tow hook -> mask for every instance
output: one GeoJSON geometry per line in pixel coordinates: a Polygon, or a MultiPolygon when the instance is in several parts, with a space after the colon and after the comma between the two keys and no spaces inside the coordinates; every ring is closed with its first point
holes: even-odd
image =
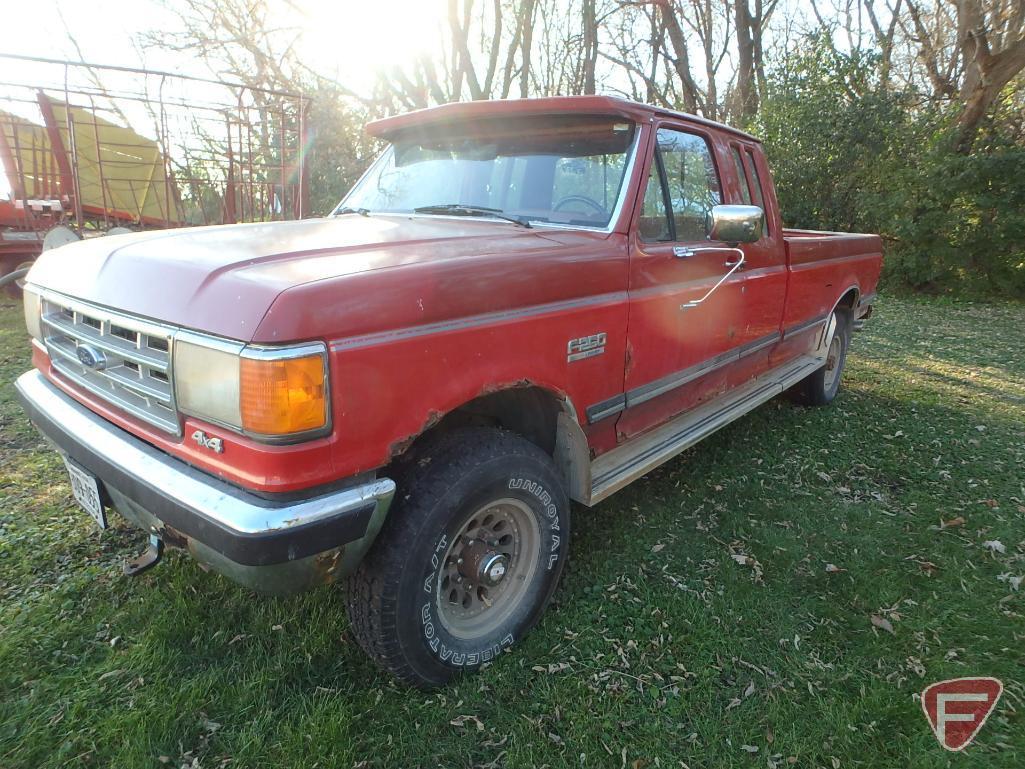
{"type": "Polygon", "coordinates": [[[144,551],[134,558],[126,562],[123,567],[124,576],[136,576],[148,570],[157,564],[161,560],[164,547],[163,541],[155,534],[151,534],[149,538],[149,545],[144,551]]]}

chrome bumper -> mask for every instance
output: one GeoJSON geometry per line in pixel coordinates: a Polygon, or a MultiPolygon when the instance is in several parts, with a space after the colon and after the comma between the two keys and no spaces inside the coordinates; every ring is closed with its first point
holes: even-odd
{"type": "Polygon", "coordinates": [[[166,544],[187,549],[198,561],[255,590],[279,595],[342,577],[356,567],[382,525],[395,491],[395,483],[387,477],[309,498],[285,500],[254,495],[220,480],[158,450],[103,419],[63,393],[35,369],[22,375],[15,383],[18,396],[36,427],[62,452],[96,476],[117,510],[139,527],[163,539],[166,544]]]}

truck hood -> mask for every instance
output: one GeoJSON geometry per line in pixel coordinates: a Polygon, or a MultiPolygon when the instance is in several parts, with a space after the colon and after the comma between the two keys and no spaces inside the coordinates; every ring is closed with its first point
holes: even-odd
{"type": "Polygon", "coordinates": [[[508,223],[483,220],[379,215],[342,217],[285,222],[201,227],[92,238],[42,253],[27,277],[30,283],[117,310],[193,329],[250,342],[261,321],[281,292],[307,284],[415,264],[481,256],[515,256],[560,248],[560,236],[540,229],[530,230],[508,223]]]}

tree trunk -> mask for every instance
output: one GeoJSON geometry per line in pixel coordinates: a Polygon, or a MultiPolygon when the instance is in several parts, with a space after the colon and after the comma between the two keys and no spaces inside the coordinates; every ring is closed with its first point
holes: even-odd
{"type": "Polygon", "coordinates": [[[744,123],[757,113],[758,103],[755,81],[755,45],[751,12],[747,0],[736,0],[734,5],[738,59],[736,91],[737,116],[744,123]]]}
{"type": "Polygon", "coordinates": [[[681,82],[684,111],[697,114],[699,89],[692,76],[686,39],[680,24],[676,9],[669,1],[660,5],[662,16],[673,50],[672,64],[681,82]]]}
{"type": "Polygon", "coordinates": [[[596,94],[596,89],[595,75],[598,52],[598,32],[596,15],[596,0],[583,0],[582,14],[583,18],[582,37],[582,93],[587,94],[596,94]]]}
{"type": "Polygon", "coordinates": [[[964,104],[958,123],[957,150],[963,155],[971,152],[980,124],[1006,85],[1025,68],[1025,29],[1020,18],[1016,19],[1017,28],[1010,28],[1006,17],[997,18],[995,11],[988,20],[981,0],[955,0],[958,18],[958,42],[966,68],[959,95],[964,104]],[[994,52],[990,41],[998,43],[1002,40],[1007,41],[1004,47],[994,52]]]}
{"type": "Polygon", "coordinates": [[[533,41],[533,34],[534,8],[536,0],[523,0],[523,8],[521,12],[522,37],[521,46],[522,51],[520,77],[520,97],[525,98],[529,97],[530,70],[532,62],[531,56],[533,41]]]}

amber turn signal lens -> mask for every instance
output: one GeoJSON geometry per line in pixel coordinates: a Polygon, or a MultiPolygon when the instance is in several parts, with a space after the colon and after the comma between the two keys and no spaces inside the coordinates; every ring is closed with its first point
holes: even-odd
{"type": "Polygon", "coordinates": [[[244,431],[260,435],[285,435],[310,431],[323,427],[327,420],[324,361],[321,354],[290,359],[268,360],[242,357],[241,361],[240,382],[241,421],[244,431]]]}

